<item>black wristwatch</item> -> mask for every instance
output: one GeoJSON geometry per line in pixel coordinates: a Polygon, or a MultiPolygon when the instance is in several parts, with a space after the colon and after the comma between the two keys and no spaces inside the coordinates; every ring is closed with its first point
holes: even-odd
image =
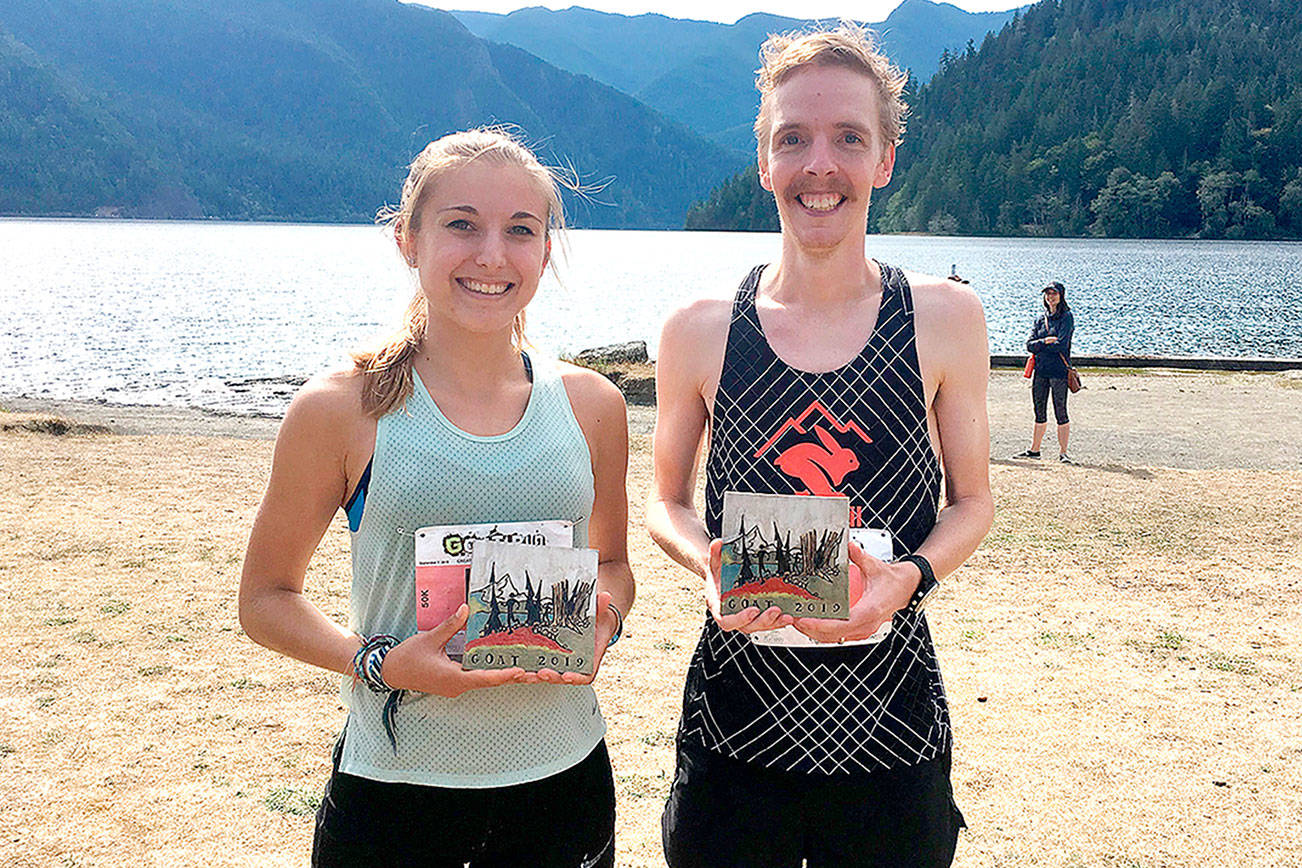
{"type": "Polygon", "coordinates": [[[928,601],[939,587],[934,571],[925,557],[915,554],[909,554],[898,558],[896,562],[909,562],[917,566],[921,573],[921,577],[917,588],[903,610],[915,614],[921,612],[928,601]]]}

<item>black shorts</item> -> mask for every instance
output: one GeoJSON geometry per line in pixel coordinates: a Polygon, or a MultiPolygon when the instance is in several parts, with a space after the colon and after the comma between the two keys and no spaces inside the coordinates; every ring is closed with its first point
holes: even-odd
{"type": "Polygon", "coordinates": [[[1049,395],[1052,394],[1056,422],[1060,425],[1069,424],[1067,405],[1068,386],[1065,378],[1052,378],[1042,377],[1037,374],[1032,379],[1032,393],[1036,424],[1047,424],[1047,406],[1049,395]]]}
{"type": "Polygon", "coordinates": [[[519,868],[522,864],[542,868],[613,868],[615,800],[611,766],[604,741],[577,765],[539,781],[497,788],[449,788],[379,781],[338,772],[342,740],[335,750],[334,769],[317,815],[311,864],[317,868],[398,866],[430,866],[436,868],[519,868]]]}
{"type": "Polygon", "coordinates": [[[664,848],[669,868],[802,868],[930,868],[952,864],[958,832],[965,823],[951,796],[949,753],[929,762],[861,776],[819,776],[768,769],[732,759],[704,748],[679,746],[676,773],[662,820],[664,848]]]}

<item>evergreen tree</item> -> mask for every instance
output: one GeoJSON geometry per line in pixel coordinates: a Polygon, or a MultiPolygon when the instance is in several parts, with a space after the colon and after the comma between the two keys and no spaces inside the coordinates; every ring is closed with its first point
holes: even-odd
{"type": "Polygon", "coordinates": [[[737,583],[739,586],[749,584],[755,581],[755,575],[752,569],[750,556],[746,546],[746,535],[744,521],[744,517],[741,523],[741,531],[740,535],[741,547],[741,562],[739,570],[737,583]]]}
{"type": "Polygon", "coordinates": [[[792,570],[790,553],[788,544],[783,543],[777,523],[775,521],[773,526],[776,552],[775,550],[777,574],[784,577],[790,575],[792,570]]]}
{"type": "Polygon", "coordinates": [[[525,590],[526,600],[526,625],[535,626],[541,622],[541,590],[534,591],[528,571],[526,569],[526,586],[525,590]]]}
{"type": "Polygon", "coordinates": [[[503,625],[501,609],[499,605],[495,572],[495,563],[490,568],[489,588],[490,592],[490,612],[484,630],[486,634],[500,632],[504,629],[503,625]]]}

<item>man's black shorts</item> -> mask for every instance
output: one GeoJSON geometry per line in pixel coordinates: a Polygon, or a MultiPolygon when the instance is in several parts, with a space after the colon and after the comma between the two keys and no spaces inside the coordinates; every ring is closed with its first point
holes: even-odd
{"type": "Polygon", "coordinates": [[[959,829],[966,825],[951,796],[949,752],[927,763],[859,776],[819,776],[768,769],[735,760],[704,748],[679,746],[677,770],[662,820],[664,848],[669,868],[802,868],[930,868],[952,864],[959,829]]]}

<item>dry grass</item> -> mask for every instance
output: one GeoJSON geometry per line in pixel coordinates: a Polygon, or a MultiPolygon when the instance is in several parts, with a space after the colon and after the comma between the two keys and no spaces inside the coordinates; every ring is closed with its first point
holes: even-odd
{"type": "MultiPolygon", "coordinates": [[[[999,513],[989,540],[930,609],[957,730],[954,789],[972,827],[960,841],[960,866],[1090,866],[1299,865],[1302,857],[1302,472],[997,465],[992,468],[999,513]]],[[[328,747],[342,721],[334,678],[257,648],[237,630],[234,599],[244,541],[269,462],[270,443],[219,438],[58,436],[19,429],[0,433],[0,615],[7,627],[0,665],[0,863],[7,866],[304,865],[309,846],[312,810],[327,772],[328,747]]],[[[662,865],[657,820],[672,772],[672,743],[685,667],[700,628],[701,610],[693,581],[665,559],[638,528],[650,472],[645,431],[635,431],[630,489],[635,523],[630,543],[641,594],[626,635],[598,681],[618,780],[620,865],[662,865]]],[[[323,609],[342,619],[347,597],[347,533],[341,520],[329,532],[308,576],[309,594],[323,609]]]]}

